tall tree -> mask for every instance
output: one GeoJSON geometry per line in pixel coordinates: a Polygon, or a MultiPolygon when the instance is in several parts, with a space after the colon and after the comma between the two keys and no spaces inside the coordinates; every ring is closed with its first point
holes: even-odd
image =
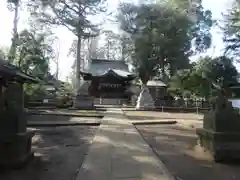
{"type": "Polygon", "coordinates": [[[9,49],[9,47],[2,46],[1,48],[0,46],[0,58],[5,59],[5,61],[8,57],[9,49]]]}
{"type": "Polygon", "coordinates": [[[184,69],[189,67],[189,58],[194,52],[201,52],[207,49],[211,43],[211,38],[210,29],[212,25],[211,15],[211,11],[204,11],[200,3],[196,4],[195,10],[196,14],[196,21],[188,17],[189,14],[185,12],[186,6],[181,4],[179,0],[169,0],[167,1],[161,1],[157,3],[144,3],[140,5],[134,5],[130,3],[124,3],[119,7],[120,12],[118,16],[121,25],[121,29],[128,33],[133,43],[133,51],[132,56],[133,64],[143,83],[143,89],[139,97],[137,107],[140,107],[141,97],[144,99],[142,94],[147,91],[146,84],[148,80],[154,77],[160,77],[163,81],[168,82],[169,78],[179,69],[184,69]]]}
{"type": "Polygon", "coordinates": [[[19,16],[19,12],[21,1],[19,0],[7,0],[9,10],[13,11],[14,12],[13,27],[13,33],[12,42],[8,56],[8,58],[10,61],[14,61],[16,54],[16,49],[18,38],[18,24],[19,16]]]}
{"type": "Polygon", "coordinates": [[[168,64],[170,70],[174,70],[174,59],[178,59],[181,58],[181,64],[178,65],[188,65],[188,57],[191,52],[191,36],[189,36],[189,32],[191,27],[191,22],[182,14],[178,11],[172,9],[165,6],[160,6],[155,4],[136,6],[132,4],[122,4],[120,7],[120,13],[118,18],[121,23],[121,28],[130,35],[134,42],[134,55],[133,60],[135,60],[134,64],[141,78],[144,83],[151,77],[156,75],[160,66],[161,71],[161,75],[164,76],[166,72],[166,68],[168,64]],[[187,63],[183,63],[184,60],[187,63]]]}
{"type": "MultiPolygon", "coordinates": [[[[188,0],[184,1],[172,0],[174,1],[167,0],[169,1],[161,1],[157,4],[145,4],[138,6],[128,3],[120,5],[120,12],[118,18],[121,24],[121,28],[130,35],[134,42],[135,50],[135,57],[137,51],[146,54],[153,56],[147,58],[141,55],[138,56],[143,58],[143,62],[139,63],[146,67],[144,63],[154,64],[153,60],[149,63],[148,59],[158,59],[154,61],[161,70],[160,75],[164,76],[166,72],[172,76],[177,69],[185,68],[188,64],[188,57],[194,53],[205,51],[211,44],[211,35],[210,30],[213,23],[211,16],[211,12],[203,9],[201,2],[196,3],[195,11],[196,21],[189,20],[188,14],[184,11],[190,9],[186,6],[190,3],[188,0]],[[146,53],[147,49],[146,46],[148,46],[150,52],[146,53]],[[194,46],[192,46],[192,42],[194,42],[194,46]],[[143,45],[145,41],[146,45],[143,45]]],[[[136,61],[141,61],[139,57],[136,61]]],[[[152,69],[147,70],[152,72],[152,69]]]]}
{"type": "Polygon", "coordinates": [[[223,15],[224,19],[224,20],[221,27],[224,33],[224,37],[223,39],[225,43],[225,51],[226,55],[233,57],[234,57],[234,59],[239,61],[240,49],[240,4],[237,0],[235,3],[234,2],[231,9],[227,11],[227,13],[223,15]]]}
{"type": "Polygon", "coordinates": [[[45,93],[45,89],[43,85],[45,83],[49,80],[48,78],[50,74],[49,71],[50,70],[49,65],[50,60],[54,59],[55,54],[54,54],[51,43],[51,39],[48,34],[35,32],[36,31],[24,30],[18,33],[18,40],[16,44],[16,52],[15,57],[12,63],[18,67],[24,72],[29,74],[35,77],[40,80],[38,84],[28,84],[24,85],[24,89],[25,97],[27,101],[31,98],[39,97],[39,95],[43,95],[45,93]]]}
{"type": "MultiPolygon", "coordinates": [[[[92,38],[87,38],[89,39],[85,39],[81,41],[81,50],[79,51],[81,56],[80,57],[81,60],[80,69],[84,70],[88,65],[88,59],[90,58],[85,58],[89,56],[90,56],[91,52],[91,48],[92,38]]],[[[70,48],[68,52],[68,56],[70,56],[74,58],[74,62],[72,67],[73,67],[77,67],[76,66],[77,62],[77,58],[78,48],[77,49],[78,44],[78,40],[73,40],[73,41],[70,48]]],[[[76,68],[75,68],[75,70],[76,72],[76,68]]],[[[77,83],[76,86],[77,88],[77,83]]],[[[76,73],[75,74],[76,76],[76,73]]]]}
{"type": "Polygon", "coordinates": [[[77,38],[77,52],[76,75],[78,80],[80,81],[80,65],[81,51],[80,53],[81,47],[81,40],[95,35],[97,25],[92,24],[88,17],[89,16],[93,16],[105,10],[103,5],[104,5],[105,0],[78,1],[74,0],[40,0],[29,5],[32,7],[32,12],[36,14],[40,19],[42,23],[53,25],[60,25],[65,27],[73,33],[77,38]],[[43,7],[43,9],[39,10],[39,6],[43,7]]]}
{"type": "Polygon", "coordinates": [[[102,48],[105,49],[105,55],[107,59],[117,60],[122,59],[122,53],[121,55],[122,50],[121,37],[120,35],[115,33],[112,31],[104,31],[105,37],[105,43],[102,48]]]}
{"type": "Polygon", "coordinates": [[[233,60],[225,56],[221,56],[213,59],[210,57],[205,57],[198,60],[198,62],[193,65],[191,69],[186,70],[182,71],[178,71],[171,79],[169,86],[169,90],[175,93],[182,95],[190,93],[195,96],[204,98],[209,99],[214,91],[214,86],[219,86],[225,88],[232,84],[237,84],[238,80],[238,72],[236,68],[233,63],[233,60]]]}
{"type": "Polygon", "coordinates": [[[51,44],[50,45],[48,40],[47,42],[48,35],[44,34],[39,34],[33,31],[33,32],[26,30],[24,30],[19,33],[19,38],[18,43],[16,49],[16,57],[13,63],[17,66],[24,72],[32,75],[43,80],[45,79],[49,71],[49,61],[54,58],[54,53],[51,44]]]}
{"type": "Polygon", "coordinates": [[[97,56],[100,58],[115,60],[123,60],[124,58],[124,47],[126,43],[125,42],[124,36],[120,34],[114,32],[110,30],[107,30],[102,32],[102,35],[104,35],[104,44],[97,48],[97,56]]]}

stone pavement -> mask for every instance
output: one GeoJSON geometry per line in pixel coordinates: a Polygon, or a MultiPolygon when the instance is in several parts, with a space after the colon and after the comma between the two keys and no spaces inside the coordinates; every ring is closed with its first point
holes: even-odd
{"type": "Polygon", "coordinates": [[[173,176],[171,175],[160,160],[158,159],[149,146],[143,139],[132,123],[127,120],[123,115],[122,109],[111,109],[109,108],[106,115],[103,119],[98,131],[95,136],[84,161],[77,175],[76,180],[174,180],[173,176]]]}

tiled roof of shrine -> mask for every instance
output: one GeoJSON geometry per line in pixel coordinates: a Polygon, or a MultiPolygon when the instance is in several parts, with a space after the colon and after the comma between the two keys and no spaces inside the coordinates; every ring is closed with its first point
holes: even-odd
{"type": "Polygon", "coordinates": [[[128,65],[123,61],[119,60],[110,60],[96,59],[92,59],[91,64],[90,62],[89,68],[84,72],[90,74],[93,76],[103,76],[109,73],[113,72],[119,76],[126,77],[130,76],[134,76],[134,74],[130,72],[129,71],[128,65]]]}

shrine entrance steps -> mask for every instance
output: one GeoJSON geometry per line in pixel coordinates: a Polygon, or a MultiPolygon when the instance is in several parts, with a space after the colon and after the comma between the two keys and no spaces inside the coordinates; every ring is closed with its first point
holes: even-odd
{"type": "Polygon", "coordinates": [[[132,123],[127,120],[120,108],[108,108],[106,115],[103,119],[98,131],[95,136],[87,154],[84,162],[79,170],[76,180],[161,180],[174,180],[174,178],[168,171],[160,160],[158,159],[149,146],[143,139],[132,123]]]}
{"type": "Polygon", "coordinates": [[[113,98],[95,98],[94,101],[94,105],[111,105],[122,106],[122,104],[126,104],[127,103],[127,99],[113,98]]]}

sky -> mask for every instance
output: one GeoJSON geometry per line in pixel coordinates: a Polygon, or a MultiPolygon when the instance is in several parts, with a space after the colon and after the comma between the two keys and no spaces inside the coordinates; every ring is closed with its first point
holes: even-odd
{"type": "MultiPolygon", "coordinates": [[[[60,79],[64,80],[70,74],[72,70],[72,66],[74,59],[67,56],[69,49],[71,46],[72,42],[75,38],[73,34],[63,27],[58,27],[57,29],[53,29],[53,31],[58,38],[55,48],[59,48],[59,57],[60,79]]],[[[11,45],[12,32],[13,22],[13,17],[14,13],[9,11],[7,7],[6,0],[0,0],[0,21],[1,25],[0,32],[0,47],[6,47],[11,45]]],[[[232,0],[202,0],[204,8],[211,10],[213,15],[213,19],[221,19],[221,13],[227,9],[231,7],[232,0]]],[[[212,31],[213,39],[212,46],[207,52],[201,55],[206,55],[217,56],[221,54],[223,47],[222,37],[219,29],[215,28],[212,31]]],[[[22,29],[28,28],[28,21],[29,15],[25,10],[21,10],[20,14],[19,25],[19,31],[24,30],[22,29]]],[[[120,0],[108,0],[108,7],[110,11],[116,10],[120,0]]],[[[107,23],[103,25],[105,29],[112,30],[116,32],[118,31],[116,24],[107,23]]],[[[55,66],[52,62],[51,67],[51,72],[55,73],[56,69],[55,66]]],[[[200,56],[191,57],[193,60],[200,56]]],[[[240,65],[239,68],[240,70],[240,65]]]]}

